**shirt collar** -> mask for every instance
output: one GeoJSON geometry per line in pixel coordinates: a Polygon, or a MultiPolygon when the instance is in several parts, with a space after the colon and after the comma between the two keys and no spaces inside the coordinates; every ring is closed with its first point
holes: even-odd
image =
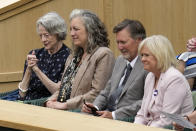
{"type": "Polygon", "coordinates": [[[130,64],[132,68],[133,68],[135,64],[138,57],[137,55],[131,62],[127,61],[127,64],[130,64]]]}

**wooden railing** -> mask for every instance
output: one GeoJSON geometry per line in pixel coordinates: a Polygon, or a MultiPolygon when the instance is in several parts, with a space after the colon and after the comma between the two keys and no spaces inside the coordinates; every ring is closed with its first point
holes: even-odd
{"type": "Polygon", "coordinates": [[[65,131],[165,131],[164,129],[158,128],[154,128],[141,125],[133,124],[131,123],[114,120],[107,119],[105,118],[101,118],[84,114],[76,113],[65,111],[58,110],[54,109],[50,109],[45,107],[41,107],[30,105],[14,102],[0,100],[0,126],[23,130],[46,131],[52,131],[56,130],[65,131]]]}
{"type": "Polygon", "coordinates": [[[18,1],[14,0],[7,0],[9,1],[5,3],[7,4],[3,4],[6,2],[2,2],[2,4],[0,1],[0,21],[1,21],[15,15],[20,13],[24,11],[32,8],[39,5],[44,3],[48,1],[51,1],[49,0],[16,0],[18,1]],[[17,1],[15,2],[12,1],[17,1]]]}
{"type": "Polygon", "coordinates": [[[18,82],[19,82],[21,81],[23,72],[21,71],[17,71],[19,72],[12,72],[0,73],[0,92],[5,92],[13,90],[17,88],[18,82]]]}

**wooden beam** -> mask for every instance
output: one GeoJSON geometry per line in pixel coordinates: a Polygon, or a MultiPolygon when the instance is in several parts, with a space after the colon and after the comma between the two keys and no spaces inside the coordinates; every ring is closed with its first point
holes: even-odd
{"type": "Polygon", "coordinates": [[[19,81],[23,78],[22,77],[23,72],[22,71],[19,71],[15,72],[10,72],[0,73],[0,83],[1,83],[4,82],[2,83],[9,82],[14,82],[19,81]]]}
{"type": "Polygon", "coordinates": [[[20,82],[1,82],[0,85],[0,93],[2,93],[12,91],[18,88],[18,83],[20,82]]]}
{"type": "Polygon", "coordinates": [[[0,21],[4,20],[10,17],[18,14],[22,12],[32,8],[40,5],[46,2],[50,1],[52,0],[21,0],[17,2],[5,7],[1,9],[0,10],[0,21]]]}
{"type": "Polygon", "coordinates": [[[25,4],[33,0],[0,0],[0,14],[1,14],[13,9],[25,4]]]}

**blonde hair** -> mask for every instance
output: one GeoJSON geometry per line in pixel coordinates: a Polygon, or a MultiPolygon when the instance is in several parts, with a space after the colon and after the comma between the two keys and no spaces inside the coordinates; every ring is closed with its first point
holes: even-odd
{"type": "Polygon", "coordinates": [[[143,48],[144,44],[154,56],[157,60],[157,69],[159,69],[162,71],[160,72],[165,72],[168,68],[172,66],[176,67],[177,61],[175,56],[176,56],[173,48],[171,43],[165,36],[159,35],[155,35],[148,37],[141,42],[138,49],[139,54],[141,54],[141,49],[143,48]]]}

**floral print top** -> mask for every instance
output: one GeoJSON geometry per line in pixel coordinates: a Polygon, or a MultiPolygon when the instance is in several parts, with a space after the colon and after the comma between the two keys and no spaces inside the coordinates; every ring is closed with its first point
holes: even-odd
{"type": "MultiPolygon", "coordinates": [[[[65,63],[70,53],[70,49],[65,45],[63,44],[62,48],[59,51],[52,55],[48,53],[48,51],[43,48],[35,50],[35,54],[38,60],[38,62],[37,64],[40,70],[51,80],[56,83],[61,80],[62,74],[64,70],[65,63]]],[[[32,73],[28,89],[27,93],[24,99],[25,100],[29,100],[38,99],[46,97],[49,97],[51,94],[48,90],[43,84],[39,78],[38,78],[34,72],[32,72],[32,73]]],[[[27,66],[27,61],[25,61],[24,72],[23,76],[24,76],[27,66]]],[[[33,53],[32,52],[31,50],[29,54],[33,53]]]]}

